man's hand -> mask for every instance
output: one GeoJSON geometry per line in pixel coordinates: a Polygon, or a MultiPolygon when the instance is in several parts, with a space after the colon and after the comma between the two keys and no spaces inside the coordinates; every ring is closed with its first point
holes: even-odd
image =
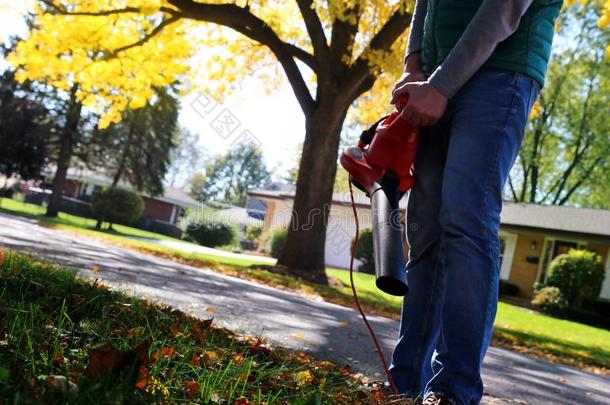
{"type": "Polygon", "coordinates": [[[404,72],[397,83],[394,86],[392,93],[392,97],[391,104],[395,105],[400,97],[406,93],[400,89],[406,84],[413,82],[425,81],[427,78],[421,68],[421,52],[417,51],[409,55],[406,60],[404,72]]]}
{"type": "Polygon", "coordinates": [[[396,88],[393,93],[393,102],[399,98],[402,94],[408,94],[409,98],[407,103],[402,112],[402,117],[415,127],[424,126],[430,126],[436,124],[444,114],[448,101],[447,97],[434,88],[431,84],[426,81],[419,81],[415,82],[407,82],[396,88]]]}
{"type": "Polygon", "coordinates": [[[392,93],[392,97],[391,104],[395,105],[400,97],[406,93],[402,90],[403,86],[408,83],[424,81],[426,80],[426,75],[421,71],[405,71],[402,75],[399,80],[394,86],[392,93]]]}

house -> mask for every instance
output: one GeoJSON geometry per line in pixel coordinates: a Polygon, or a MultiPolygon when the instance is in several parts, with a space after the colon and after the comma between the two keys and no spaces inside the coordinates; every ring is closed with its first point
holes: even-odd
{"type": "MultiPolygon", "coordinates": [[[[501,218],[501,259],[500,278],[506,282],[518,287],[518,295],[525,298],[532,298],[534,284],[545,280],[547,266],[553,258],[573,248],[593,250],[600,255],[605,266],[606,275],[600,296],[601,300],[610,300],[610,211],[605,210],[557,206],[546,206],[505,202],[501,218]]],[[[328,222],[325,249],[325,260],[328,267],[348,268],[350,259],[350,246],[355,233],[355,227],[349,194],[337,194],[333,194],[328,222]]],[[[249,197],[262,201],[266,207],[263,230],[273,229],[289,225],[292,212],[294,191],[271,190],[249,190],[249,197]]],[[[370,199],[358,191],[354,196],[361,230],[371,226],[370,199]]],[[[403,211],[406,207],[407,196],[400,201],[400,206],[403,211]]],[[[405,251],[409,250],[405,240],[405,251]]]]}
{"type": "MultiPolygon", "coordinates": [[[[144,201],[144,211],[142,217],[144,221],[154,221],[165,224],[172,225],[176,225],[183,211],[188,208],[195,208],[200,204],[183,191],[172,187],[166,187],[163,195],[156,196],[152,196],[145,194],[141,194],[144,201]]],[[[86,169],[75,167],[68,170],[64,193],[64,199],[71,201],[79,201],[87,203],[91,201],[93,194],[97,191],[112,184],[112,179],[104,174],[86,169]]],[[[50,169],[43,173],[47,182],[51,183],[53,174],[50,169]]],[[[119,182],[118,186],[127,189],[134,190],[130,185],[123,182],[119,182]]]]}

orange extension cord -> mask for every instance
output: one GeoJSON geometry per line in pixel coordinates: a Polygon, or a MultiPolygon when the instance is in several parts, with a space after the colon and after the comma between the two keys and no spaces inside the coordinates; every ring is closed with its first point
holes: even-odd
{"type": "Polygon", "coordinates": [[[394,394],[399,395],[397,387],[388,367],[387,362],[377,338],[377,337],[364,312],[362,308],[358,297],[353,278],[353,266],[358,245],[359,239],[359,222],[355,205],[352,184],[348,179],[351,203],[355,221],[356,229],[356,233],[351,255],[349,271],[350,281],[352,291],[357,308],[365,324],[368,329],[385,372],[394,394]]]}

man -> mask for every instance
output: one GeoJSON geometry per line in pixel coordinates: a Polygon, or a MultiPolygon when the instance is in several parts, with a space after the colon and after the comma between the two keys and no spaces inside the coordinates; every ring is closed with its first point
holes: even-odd
{"type": "Polygon", "coordinates": [[[562,5],[562,0],[417,0],[410,33],[404,74],[393,90],[393,103],[402,95],[409,94],[409,100],[401,115],[413,125],[421,127],[419,148],[415,164],[416,182],[409,197],[407,213],[407,234],[410,250],[407,268],[410,291],[404,301],[399,338],[393,354],[390,370],[400,392],[410,398],[423,398],[424,405],[477,404],[483,395],[483,385],[480,374],[482,362],[490,341],[497,306],[499,275],[499,229],[502,189],[519,150],[528,116],[544,80],[552,42],[554,23],[562,5]]]}

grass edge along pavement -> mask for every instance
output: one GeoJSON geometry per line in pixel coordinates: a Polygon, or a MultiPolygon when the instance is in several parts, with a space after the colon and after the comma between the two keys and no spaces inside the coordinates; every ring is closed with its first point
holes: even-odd
{"type": "MultiPolygon", "coordinates": [[[[327,273],[334,282],[332,287],[311,283],[256,267],[256,260],[188,253],[156,244],[130,238],[134,234],[139,237],[144,231],[117,225],[113,233],[89,228],[83,219],[62,213],[56,220],[35,214],[43,212],[41,207],[10,200],[14,202],[4,211],[38,220],[41,224],[123,247],[256,282],[345,306],[353,307],[353,300],[349,286],[348,272],[338,269],[327,269],[327,273]]],[[[500,302],[496,319],[492,344],[540,358],[552,362],[566,364],[602,374],[610,375],[610,331],[548,316],[535,311],[500,302]]],[[[373,276],[362,273],[354,273],[359,296],[367,313],[398,319],[400,313],[401,299],[384,294],[375,288],[373,276]]],[[[157,235],[161,239],[176,239],[157,235]]],[[[2,202],[3,208],[9,205],[2,202]]]]}
{"type": "Polygon", "coordinates": [[[367,404],[382,403],[385,398],[380,388],[355,378],[346,367],[341,367],[327,361],[316,360],[305,354],[267,348],[259,339],[240,337],[225,329],[215,327],[211,320],[196,319],[182,312],[109,290],[97,283],[78,278],[75,272],[25,254],[0,249],[0,397],[9,403],[34,402],[90,403],[95,402],[117,402],[136,403],[193,401],[206,403],[269,404],[275,403],[310,404],[326,403],[367,404]]]}

